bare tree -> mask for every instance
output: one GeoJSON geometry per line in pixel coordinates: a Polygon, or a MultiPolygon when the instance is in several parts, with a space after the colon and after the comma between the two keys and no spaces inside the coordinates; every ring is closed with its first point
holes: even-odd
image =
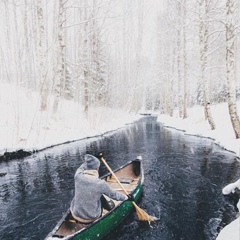
{"type": "Polygon", "coordinates": [[[141,106],[138,105],[141,103],[140,99],[142,96],[142,91],[138,88],[139,84],[141,87],[141,76],[140,72],[142,55],[142,50],[143,34],[144,14],[144,1],[138,1],[137,10],[137,27],[138,31],[137,31],[136,50],[136,70],[135,74],[136,74],[135,80],[135,84],[133,90],[133,94],[132,109],[130,110],[138,112],[140,110],[141,106]]]}
{"type": "Polygon", "coordinates": [[[209,95],[209,84],[208,79],[206,74],[206,70],[208,62],[208,19],[208,8],[209,4],[208,0],[200,0],[199,3],[200,21],[199,32],[200,48],[201,68],[202,88],[203,100],[205,117],[208,121],[213,131],[215,128],[215,124],[211,113],[209,95]]]}
{"type": "Polygon", "coordinates": [[[183,119],[186,118],[187,118],[187,114],[188,92],[188,87],[187,70],[187,60],[186,39],[186,26],[187,18],[186,20],[187,9],[186,0],[183,0],[183,36],[183,119]]]}
{"type": "Polygon", "coordinates": [[[235,33],[234,16],[234,12],[236,9],[236,2],[233,0],[227,0],[226,7],[226,15],[227,19],[226,24],[226,65],[227,75],[228,97],[228,106],[230,117],[232,123],[236,138],[240,138],[240,123],[237,111],[236,100],[236,90],[235,83],[236,85],[235,72],[235,40],[236,36],[235,33]]]}
{"type": "Polygon", "coordinates": [[[183,90],[182,71],[182,32],[182,10],[182,6],[181,2],[178,2],[177,5],[177,10],[179,18],[178,20],[177,31],[177,49],[178,55],[177,59],[178,77],[178,101],[179,117],[182,118],[183,116],[183,90]]]}
{"type": "Polygon", "coordinates": [[[42,0],[38,0],[37,2],[37,6],[38,26],[39,33],[38,54],[39,61],[38,68],[38,73],[40,77],[41,91],[41,110],[44,111],[47,109],[47,105],[48,91],[49,91],[48,86],[47,76],[46,63],[46,38],[44,22],[43,9],[42,0]]]}
{"type": "Polygon", "coordinates": [[[65,51],[64,34],[64,30],[63,26],[65,18],[64,17],[64,10],[65,12],[64,5],[66,2],[62,1],[64,0],[59,0],[58,3],[58,10],[57,35],[57,47],[56,52],[57,60],[55,68],[54,88],[54,92],[55,96],[53,108],[53,113],[57,113],[60,101],[64,96],[65,76],[65,51]]]}
{"type": "Polygon", "coordinates": [[[171,70],[170,75],[170,83],[168,95],[169,96],[168,99],[169,111],[168,111],[170,116],[172,117],[173,116],[174,106],[174,75],[175,67],[176,51],[176,45],[175,47],[173,43],[172,45],[173,47],[172,52],[171,61],[170,65],[171,64],[170,72],[171,70]]]}
{"type": "Polygon", "coordinates": [[[89,12],[87,6],[87,1],[85,0],[84,3],[85,4],[84,9],[84,33],[83,52],[83,62],[84,60],[83,66],[84,76],[83,74],[84,80],[84,87],[83,85],[84,93],[84,100],[83,104],[84,106],[84,110],[85,114],[89,114],[88,113],[90,102],[89,87],[90,75],[89,56],[89,46],[90,46],[88,34],[89,30],[89,22],[88,24],[89,12]]]}

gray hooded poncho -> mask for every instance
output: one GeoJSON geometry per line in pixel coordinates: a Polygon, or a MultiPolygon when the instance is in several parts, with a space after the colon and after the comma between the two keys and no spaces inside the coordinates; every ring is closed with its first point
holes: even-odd
{"type": "Polygon", "coordinates": [[[73,214],[78,217],[82,219],[88,220],[92,220],[96,219],[100,217],[102,212],[101,203],[100,199],[103,194],[107,195],[109,197],[119,201],[122,201],[127,199],[126,195],[122,194],[111,189],[105,181],[98,178],[98,169],[100,165],[100,161],[95,157],[89,154],[85,154],[85,161],[77,170],[75,174],[75,195],[71,203],[70,209],[73,214]]]}

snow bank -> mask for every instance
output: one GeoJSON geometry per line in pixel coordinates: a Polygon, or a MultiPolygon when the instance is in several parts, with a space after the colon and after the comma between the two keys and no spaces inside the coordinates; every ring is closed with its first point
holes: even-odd
{"type": "Polygon", "coordinates": [[[232,222],[222,229],[220,233],[216,239],[217,240],[239,240],[240,238],[240,218],[238,217],[237,219],[232,222]]]}
{"type": "Polygon", "coordinates": [[[0,105],[1,112],[0,117],[0,155],[2,155],[6,152],[16,151],[22,149],[29,151],[44,149],[44,148],[58,144],[81,139],[102,134],[109,131],[117,129],[140,118],[140,115],[126,113],[122,110],[96,107],[89,108],[88,116],[84,113],[83,108],[76,103],[62,100],[59,106],[58,114],[52,114],[53,102],[53,98],[49,96],[48,103],[48,111],[42,112],[40,109],[41,100],[39,94],[22,88],[7,84],[1,84],[0,105]]]}
{"type": "MultiPolygon", "coordinates": [[[[172,127],[177,129],[182,130],[187,134],[205,137],[213,139],[215,143],[219,145],[225,149],[234,152],[238,156],[240,156],[240,139],[235,139],[235,134],[232,127],[230,118],[229,116],[227,103],[223,103],[211,106],[212,115],[216,126],[216,130],[211,130],[210,126],[207,120],[204,119],[204,110],[202,106],[196,106],[192,108],[188,109],[188,116],[185,120],[178,117],[178,112],[176,111],[174,112],[174,116],[170,117],[166,115],[159,115],[158,121],[162,123],[167,127],[172,127]]],[[[238,112],[240,112],[240,104],[238,101],[238,112]]]]}
{"type": "Polygon", "coordinates": [[[236,189],[239,189],[240,191],[240,179],[236,181],[237,182],[231,183],[229,184],[222,189],[222,193],[225,195],[227,195],[231,193],[234,193],[236,189]]]}

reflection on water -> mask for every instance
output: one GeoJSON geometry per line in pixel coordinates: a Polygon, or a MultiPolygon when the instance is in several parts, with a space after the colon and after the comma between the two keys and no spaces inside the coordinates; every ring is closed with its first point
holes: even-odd
{"type": "MultiPolygon", "coordinates": [[[[221,228],[234,218],[236,213],[233,204],[223,197],[221,193],[222,187],[239,178],[239,163],[231,153],[224,151],[209,140],[185,135],[181,132],[165,128],[156,122],[154,118],[147,117],[134,124],[100,137],[80,141],[51,148],[23,160],[16,160],[8,162],[0,163],[1,172],[8,172],[5,177],[0,178],[0,239],[8,240],[43,239],[55,225],[67,209],[73,196],[74,183],[73,176],[78,166],[82,163],[84,154],[88,152],[95,154],[103,150],[108,164],[114,169],[139,155],[143,156],[145,176],[144,194],[139,206],[144,209],[151,215],[160,216],[161,220],[149,226],[148,224],[137,221],[136,214],[132,213],[118,228],[104,239],[157,239],[172,240],[176,239],[213,240],[221,228]]],[[[101,165],[100,174],[106,173],[107,169],[101,165]]]]}

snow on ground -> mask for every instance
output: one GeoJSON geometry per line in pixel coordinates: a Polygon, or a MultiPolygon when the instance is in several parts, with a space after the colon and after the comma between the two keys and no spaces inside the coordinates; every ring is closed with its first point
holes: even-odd
{"type": "MultiPolygon", "coordinates": [[[[231,125],[231,121],[229,116],[227,103],[223,103],[211,106],[212,115],[216,126],[216,130],[211,130],[211,129],[208,123],[204,118],[204,109],[200,106],[196,106],[192,108],[188,109],[188,118],[184,119],[179,118],[176,110],[174,113],[174,118],[166,115],[161,115],[158,117],[158,121],[163,123],[166,127],[172,127],[180,130],[184,130],[186,134],[196,135],[199,136],[206,137],[210,138],[214,140],[216,144],[218,144],[225,149],[234,152],[239,158],[240,154],[240,139],[236,140],[235,135],[233,129],[231,125]]],[[[238,111],[240,114],[240,103],[238,103],[238,111]]]]}
{"type": "Polygon", "coordinates": [[[235,219],[232,223],[228,225],[224,228],[222,230],[218,236],[216,240],[239,240],[240,238],[240,234],[239,230],[240,226],[240,218],[236,218],[238,219],[235,219]]]}
{"type": "MultiPolygon", "coordinates": [[[[212,115],[214,119],[216,126],[216,130],[211,130],[211,129],[208,123],[204,118],[204,111],[203,107],[196,106],[188,110],[188,118],[183,120],[178,117],[177,111],[175,111],[174,116],[170,117],[165,115],[158,115],[158,121],[162,123],[167,127],[172,127],[181,130],[185,131],[186,134],[188,134],[211,138],[218,144],[225,149],[234,152],[240,158],[240,139],[236,140],[229,116],[227,103],[222,103],[212,106],[211,107],[212,115]]],[[[237,219],[222,229],[216,240],[240,240],[240,216],[237,219]]],[[[235,189],[235,183],[226,183],[226,187],[224,192],[228,190],[234,185],[235,189]]],[[[240,115],[240,104],[238,101],[238,112],[240,115]]]]}
{"type": "Polygon", "coordinates": [[[34,150],[38,150],[64,142],[77,140],[88,137],[99,135],[109,131],[117,129],[140,118],[140,116],[135,114],[129,114],[120,110],[116,110],[98,107],[89,109],[89,117],[90,121],[87,121],[83,109],[78,104],[68,101],[62,101],[59,106],[60,110],[57,115],[53,115],[52,110],[53,100],[50,96],[49,101],[49,110],[45,112],[40,112],[40,95],[34,92],[7,84],[1,84],[0,93],[0,107],[1,111],[0,118],[0,155],[3,155],[6,151],[10,152],[22,149],[30,151],[34,150]]]}

